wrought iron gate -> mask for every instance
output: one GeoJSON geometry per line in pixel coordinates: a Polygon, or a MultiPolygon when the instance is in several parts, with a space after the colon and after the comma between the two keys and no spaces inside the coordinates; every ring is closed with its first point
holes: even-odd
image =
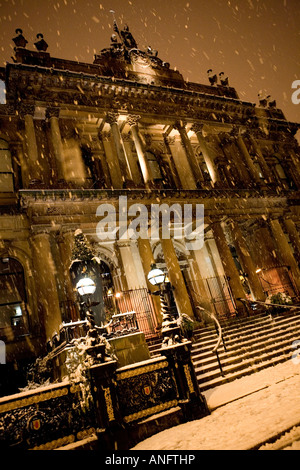
{"type": "Polygon", "coordinates": [[[135,312],[139,330],[143,332],[146,338],[150,338],[157,335],[157,331],[156,333],[157,322],[153,302],[149,291],[145,288],[124,291],[112,296],[108,296],[104,298],[105,307],[110,311],[116,314],[120,313],[135,312]]]}

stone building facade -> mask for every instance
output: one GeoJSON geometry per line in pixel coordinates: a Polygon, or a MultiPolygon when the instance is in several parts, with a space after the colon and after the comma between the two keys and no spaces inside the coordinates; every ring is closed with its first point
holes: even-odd
{"type": "Polygon", "coordinates": [[[171,283],[178,311],[199,319],[197,304],[222,317],[243,314],[244,304],[239,299],[265,300],[271,292],[284,291],[297,300],[300,289],[300,246],[299,231],[300,149],[295,138],[299,125],[288,121],[275,102],[263,102],[258,105],[241,100],[228,81],[216,77],[206,84],[188,82],[152,49],[140,51],[127,26],[121,32],[116,25],[110,46],[94,56],[93,64],[53,58],[40,34],[33,50],[27,46],[20,29],[15,39],[14,59],[0,70],[0,78],[6,94],[0,105],[0,336],[5,344],[7,363],[17,370],[22,362],[45,353],[46,342],[58,331],[61,323],[78,320],[77,298],[70,272],[74,231],[81,229],[101,262],[105,302],[109,307],[119,302],[119,311],[140,310],[139,315],[146,314],[146,331],[154,334],[160,321],[159,305],[146,278],[153,263],[165,270],[171,283]],[[120,196],[126,196],[128,204],[142,204],[150,208],[152,204],[204,204],[204,243],[201,249],[188,249],[185,238],[163,239],[137,238],[100,240],[97,236],[97,209],[100,204],[112,204],[118,211],[120,196]]]}

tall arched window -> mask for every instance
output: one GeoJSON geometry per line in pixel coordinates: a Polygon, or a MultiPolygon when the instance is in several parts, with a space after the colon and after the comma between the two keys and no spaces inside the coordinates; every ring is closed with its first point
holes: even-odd
{"type": "Polygon", "coordinates": [[[0,139],[0,192],[13,192],[14,190],[13,173],[11,153],[10,152],[8,142],[3,139],[0,139]]]}
{"type": "Polygon", "coordinates": [[[0,258],[0,333],[10,327],[14,329],[23,330],[26,326],[26,294],[24,272],[22,265],[18,260],[10,257],[3,258],[0,258]]]}
{"type": "Polygon", "coordinates": [[[160,166],[154,153],[147,151],[146,153],[146,157],[149,163],[149,164],[154,181],[155,180],[162,180],[163,178],[160,166]]]}
{"type": "Polygon", "coordinates": [[[152,176],[155,183],[158,188],[171,188],[175,186],[175,182],[174,181],[173,176],[169,162],[162,155],[156,156],[158,155],[151,151],[146,151],[146,155],[151,171],[152,176]]]}

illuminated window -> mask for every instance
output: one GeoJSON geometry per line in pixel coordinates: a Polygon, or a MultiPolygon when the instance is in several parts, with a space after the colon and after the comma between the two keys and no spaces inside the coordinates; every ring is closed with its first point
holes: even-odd
{"type": "Polygon", "coordinates": [[[24,327],[24,320],[26,312],[26,295],[24,273],[22,265],[14,258],[7,257],[5,258],[0,258],[0,329],[6,329],[10,327],[24,327]]]}
{"type": "Polygon", "coordinates": [[[8,142],[3,139],[0,139],[0,192],[14,192],[13,174],[11,154],[9,149],[8,142]]]}
{"type": "Polygon", "coordinates": [[[258,162],[254,162],[254,165],[256,168],[260,178],[263,179],[264,179],[264,177],[261,166],[260,165],[258,162]]]}
{"type": "Polygon", "coordinates": [[[6,93],[5,82],[2,80],[0,80],[0,104],[6,104],[6,93]]]}
{"type": "Polygon", "coordinates": [[[280,163],[278,163],[275,165],[275,169],[278,176],[281,180],[286,180],[287,178],[282,166],[280,163]]]}

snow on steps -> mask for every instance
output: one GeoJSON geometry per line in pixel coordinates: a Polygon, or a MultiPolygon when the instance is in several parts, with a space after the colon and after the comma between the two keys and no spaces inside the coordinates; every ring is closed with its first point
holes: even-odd
{"type": "MultiPolygon", "coordinates": [[[[199,385],[202,391],[253,373],[265,368],[287,360],[291,358],[293,341],[300,339],[300,315],[290,314],[280,315],[278,314],[272,317],[268,315],[259,315],[250,318],[238,319],[231,323],[222,323],[222,329],[226,350],[221,342],[218,352],[223,372],[222,376],[216,355],[212,351],[217,341],[218,335],[213,325],[196,330],[194,336],[194,341],[192,349],[192,357],[199,385]]],[[[152,356],[161,352],[159,340],[148,346],[152,356]]]]}

